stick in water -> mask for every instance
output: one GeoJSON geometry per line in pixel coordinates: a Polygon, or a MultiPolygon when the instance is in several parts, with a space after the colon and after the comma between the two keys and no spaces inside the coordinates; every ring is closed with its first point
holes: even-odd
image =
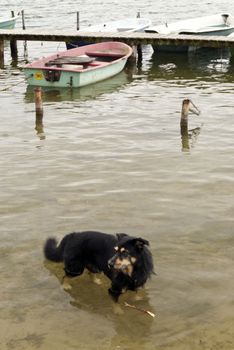
{"type": "Polygon", "coordinates": [[[124,305],[127,307],[132,308],[147,314],[152,317],[154,318],[155,316],[155,314],[149,311],[138,307],[134,305],[128,304],[130,303],[125,302],[124,305]]]}

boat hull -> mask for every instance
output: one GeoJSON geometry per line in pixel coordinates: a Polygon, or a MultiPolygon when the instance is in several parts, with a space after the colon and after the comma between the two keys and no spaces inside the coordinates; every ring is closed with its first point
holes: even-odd
{"type": "Polygon", "coordinates": [[[45,70],[42,69],[26,68],[24,70],[27,81],[29,85],[47,87],[72,87],[77,88],[81,87],[101,81],[109,78],[121,72],[126,64],[127,59],[122,59],[121,61],[110,66],[97,69],[87,72],[80,72],[62,71],[60,77],[59,81],[55,81],[51,82],[47,81],[45,77],[45,70]]]}
{"type": "Polygon", "coordinates": [[[11,18],[0,20],[0,29],[14,29],[16,24],[16,19],[17,21],[18,16],[16,16],[11,18]]]}

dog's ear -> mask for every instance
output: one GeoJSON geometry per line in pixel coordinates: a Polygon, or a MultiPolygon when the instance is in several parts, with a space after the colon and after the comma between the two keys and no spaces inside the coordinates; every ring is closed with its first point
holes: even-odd
{"type": "Polygon", "coordinates": [[[122,238],[127,236],[127,234],[123,233],[116,233],[117,239],[120,241],[122,238]]]}
{"type": "Polygon", "coordinates": [[[141,250],[145,244],[146,245],[149,246],[149,241],[146,240],[139,237],[140,238],[137,238],[133,241],[135,241],[135,245],[137,248],[137,249],[141,250]]]}

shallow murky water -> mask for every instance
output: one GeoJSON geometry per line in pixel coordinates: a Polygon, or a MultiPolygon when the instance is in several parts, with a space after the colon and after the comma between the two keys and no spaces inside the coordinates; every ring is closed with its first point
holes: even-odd
{"type": "MultiPolygon", "coordinates": [[[[150,47],[144,47],[143,62],[136,67],[129,67],[116,77],[95,85],[78,90],[44,91],[44,119],[35,119],[33,90],[27,87],[21,70],[25,62],[23,43],[19,43],[19,62],[11,62],[8,46],[4,66],[0,70],[1,127],[0,132],[1,159],[0,195],[0,277],[1,287],[0,308],[1,349],[90,349],[165,349],[183,350],[234,349],[233,322],[233,269],[234,155],[233,120],[234,64],[229,52],[198,52],[185,56],[154,56],[150,47]],[[61,287],[63,272],[62,265],[45,262],[42,253],[43,243],[50,234],[61,238],[66,232],[94,229],[112,233],[126,232],[150,239],[157,274],[142,292],[142,300],[134,300],[135,294],[128,292],[121,299],[121,305],[126,301],[156,313],[154,319],[138,311],[122,307],[123,314],[117,315],[107,294],[108,280],[102,277],[102,286],[94,285],[87,274],[73,281],[71,291],[65,292],[61,287]],[[190,138],[181,140],[179,123],[182,99],[189,97],[201,111],[200,116],[189,116],[189,129],[199,128],[190,138]]],[[[209,11],[213,13],[221,11],[234,12],[232,2],[199,3],[169,2],[138,2],[88,1],[84,3],[66,0],[61,2],[52,1],[50,6],[44,1],[33,3],[26,1],[3,1],[4,11],[25,8],[27,26],[60,27],[70,29],[77,10],[81,11],[82,24],[95,23],[97,18],[115,19],[132,7],[132,17],[140,9],[142,14],[157,22],[185,17],[189,10],[195,16],[209,11]]],[[[64,44],[28,43],[28,60],[64,48],[64,44]]]]}

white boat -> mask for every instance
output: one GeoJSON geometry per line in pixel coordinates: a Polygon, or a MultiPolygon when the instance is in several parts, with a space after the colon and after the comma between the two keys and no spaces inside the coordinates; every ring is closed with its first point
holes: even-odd
{"type": "MultiPolygon", "coordinates": [[[[145,29],[145,32],[150,33],[155,33],[167,35],[174,34],[198,35],[209,36],[227,36],[234,32],[234,18],[229,14],[225,13],[215,14],[216,15],[205,16],[189,19],[183,20],[169,24],[167,23],[161,25],[149,27],[150,28],[145,29]]],[[[195,48],[193,47],[184,46],[164,45],[159,46],[153,46],[154,50],[167,51],[173,52],[174,51],[186,51],[195,48]]]]}
{"type": "MultiPolygon", "coordinates": [[[[115,21],[112,21],[96,25],[86,27],[81,30],[78,31],[79,34],[90,32],[108,32],[112,33],[121,32],[144,32],[145,29],[152,25],[152,23],[150,19],[142,18],[130,18],[128,19],[119,20],[115,21]]],[[[67,43],[67,48],[70,49],[79,46],[81,46],[89,44],[91,44],[83,41],[77,41],[75,42],[67,43]]]]}
{"type": "Polygon", "coordinates": [[[11,29],[15,28],[15,25],[17,20],[19,16],[17,16],[19,15],[15,16],[3,18],[0,19],[0,29],[11,29]]]}

